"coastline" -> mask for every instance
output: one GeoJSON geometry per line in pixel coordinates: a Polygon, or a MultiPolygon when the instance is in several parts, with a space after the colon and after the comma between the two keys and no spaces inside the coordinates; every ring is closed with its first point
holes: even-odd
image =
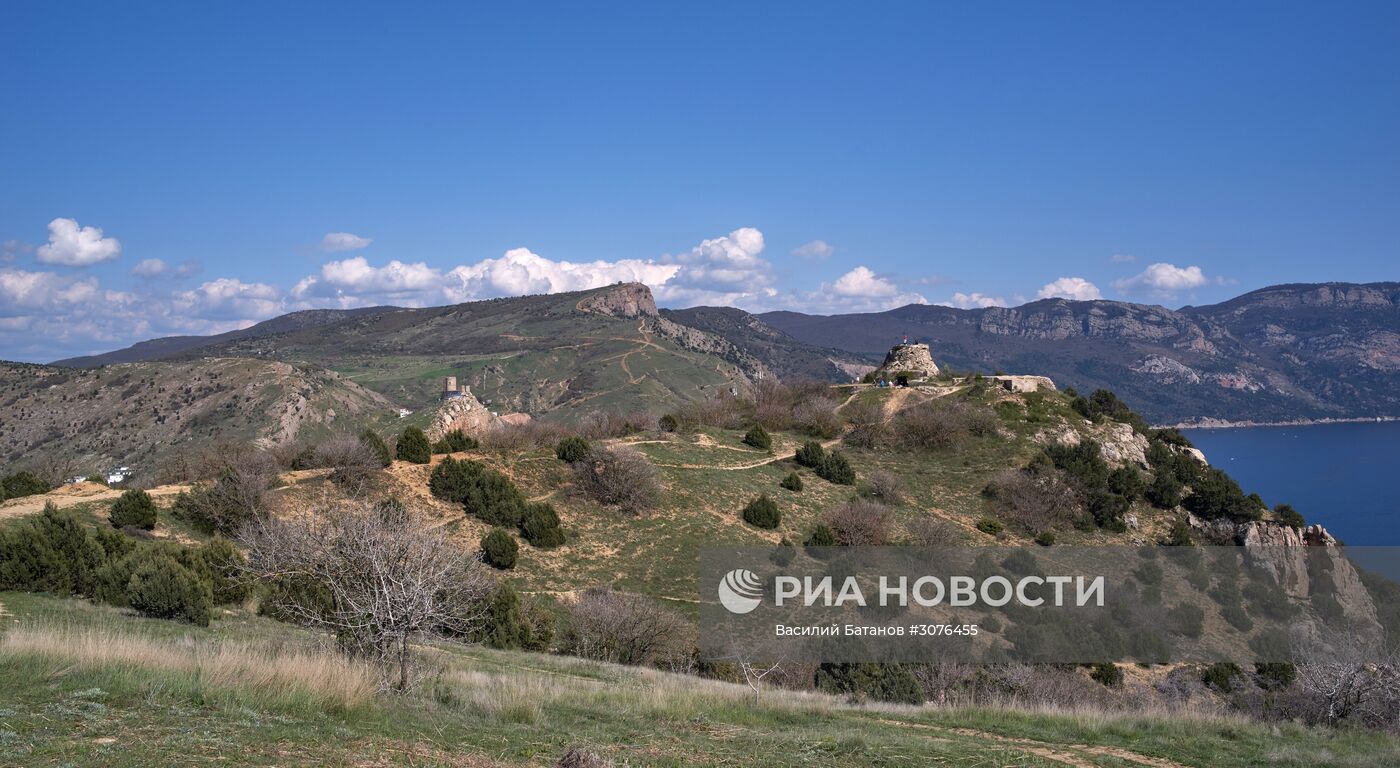
{"type": "Polygon", "coordinates": [[[1328,418],[1264,422],[1248,421],[1230,421],[1219,419],[1204,419],[1194,422],[1183,422],[1167,425],[1155,425],[1159,428],[1190,429],[1218,429],[1260,427],[1309,426],[1317,425],[1355,423],[1383,423],[1400,421],[1400,417],[1383,416],[1375,417],[1328,418]]]}

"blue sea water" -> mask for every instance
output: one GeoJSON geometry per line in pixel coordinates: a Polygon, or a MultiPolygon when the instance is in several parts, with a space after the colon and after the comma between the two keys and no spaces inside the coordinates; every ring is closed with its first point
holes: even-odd
{"type": "Polygon", "coordinates": [[[1360,546],[1400,546],[1400,422],[1367,422],[1302,426],[1182,430],[1205,454],[1211,464],[1228,472],[1248,492],[1258,492],[1270,506],[1284,502],[1292,504],[1311,523],[1322,523],[1332,534],[1348,544],[1360,546]]]}

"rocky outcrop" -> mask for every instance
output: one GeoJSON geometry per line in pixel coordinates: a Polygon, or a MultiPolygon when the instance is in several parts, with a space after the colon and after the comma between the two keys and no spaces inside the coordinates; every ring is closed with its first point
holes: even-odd
{"type": "Polygon", "coordinates": [[[1004,390],[1016,393],[1027,393],[1039,391],[1057,391],[1054,383],[1049,377],[1033,375],[994,375],[986,378],[997,383],[1004,390]]]}
{"type": "Polygon", "coordinates": [[[720,336],[677,323],[664,317],[657,317],[646,321],[645,330],[672,341],[684,349],[720,357],[734,365],[748,382],[776,378],[771,369],[761,360],[720,336]]]}
{"type": "Polygon", "coordinates": [[[593,292],[578,301],[576,307],[579,311],[624,318],[647,317],[658,317],[658,311],[653,297],[648,287],[641,283],[620,283],[613,286],[593,292]]]}
{"type": "Polygon", "coordinates": [[[434,414],[430,426],[424,431],[431,442],[440,440],[449,432],[458,428],[468,435],[478,435],[495,423],[496,419],[474,395],[464,391],[461,395],[442,401],[434,414]]]}
{"type": "Polygon", "coordinates": [[[900,373],[914,373],[917,377],[928,378],[936,377],[940,372],[931,355],[929,345],[920,343],[903,343],[891,348],[876,374],[890,379],[900,373]]]}

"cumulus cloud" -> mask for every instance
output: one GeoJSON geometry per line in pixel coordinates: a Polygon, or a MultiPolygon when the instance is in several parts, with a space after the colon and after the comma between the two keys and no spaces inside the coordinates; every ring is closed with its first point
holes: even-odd
{"type": "Polygon", "coordinates": [[[1115,281],[1114,287],[1127,294],[1148,293],[1165,297],[1169,297],[1181,291],[1193,289],[1205,285],[1208,280],[1199,266],[1178,267],[1169,263],[1155,263],[1150,265],[1141,273],[1133,277],[1115,281]]]}
{"type": "Polygon", "coordinates": [[[814,291],[799,291],[787,294],[771,290],[751,302],[755,309],[788,309],[809,313],[827,314],[882,311],[911,304],[924,304],[928,301],[918,293],[902,291],[891,279],[879,276],[863,264],[851,270],[829,283],[823,283],[814,291]]]}
{"type": "Polygon", "coordinates": [[[1038,298],[1061,298],[1079,301],[1084,301],[1100,299],[1101,295],[1099,289],[1091,282],[1079,277],[1062,277],[1042,287],[1037,294],[1038,298]]]}
{"type": "Polygon", "coordinates": [[[143,259],[130,270],[130,274],[134,276],[150,279],[161,276],[167,272],[169,267],[163,260],[156,258],[143,259]]]}
{"type": "Polygon", "coordinates": [[[280,313],[285,309],[282,299],[282,292],[274,286],[260,283],[245,283],[235,278],[221,278],[201,284],[197,289],[175,292],[172,297],[173,310],[204,319],[249,321],[265,319],[280,313]]]}
{"type": "Polygon", "coordinates": [[[324,235],[319,248],[325,252],[338,252],[359,250],[367,247],[373,242],[373,238],[367,238],[345,232],[332,232],[324,235]]]}
{"type": "Polygon", "coordinates": [[[56,218],[49,223],[49,241],[37,249],[37,258],[41,263],[71,266],[86,266],[118,258],[121,251],[120,241],[113,237],[104,237],[101,229],[93,226],[80,227],[76,220],[67,218],[56,218]]]}
{"type": "Polygon", "coordinates": [[[822,240],[816,239],[792,249],[791,255],[801,258],[816,259],[823,259],[828,257],[833,253],[834,249],[831,245],[822,240]]]}
{"type": "Polygon", "coordinates": [[[771,264],[759,257],[765,246],[763,233],[756,228],[742,227],[720,237],[706,239],[686,253],[664,256],[661,263],[680,266],[674,275],[659,286],[654,286],[658,300],[677,304],[719,303],[752,305],[755,300],[774,295],[771,285],[774,280],[771,264]]]}
{"type": "Polygon", "coordinates": [[[991,296],[977,292],[969,294],[956,291],[948,302],[943,302],[943,306],[951,306],[964,309],[995,307],[1006,307],[1006,300],[1001,297],[991,296]]]}

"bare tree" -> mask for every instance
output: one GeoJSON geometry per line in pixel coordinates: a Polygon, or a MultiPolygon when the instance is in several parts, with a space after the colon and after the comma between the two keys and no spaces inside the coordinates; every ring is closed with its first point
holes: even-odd
{"type": "Polygon", "coordinates": [[[889,543],[893,517],[889,508],[882,504],[863,499],[855,499],[830,509],[823,515],[823,522],[832,529],[841,545],[848,546],[882,546],[889,543]]]}
{"type": "Polygon", "coordinates": [[[661,489],[655,470],[642,454],[632,448],[621,446],[612,446],[592,451],[584,460],[573,463],[575,489],[600,503],[617,506],[625,512],[636,515],[654,506],[661,489]]]}
{"type": "Polygon", "coordinates": [[[606,589],[589,589],[565,607],[567,619],[561,645],[566,653],[596,660],[625,664],[657,666],[683,672],[680,662],[693,656],[693,629],[684,619],[647,598],[606,589]]]}
{"type": "Polygon", "coordinates": [[[1071,522],[1080,510],[1079,500],[1076,493],[1063,478],[1058,470],[1031,472],[1024,470],[1008,469],[998,474],[988,485],[985,493],[991,500],[999,516],[1031,532],[1041,532],[1071,522]]]}
{"type": "Polygon", "coordinates": [[[240,537],[248,555],[247,570],[257,579],[272,583],[298,583],[305,588],[275,591],[276,609],[294,619],[335,632],[346,650],[397,668],[397,690],[405,690],[410,686],[411,642],[426,636],[468,634],[480,619],[495,581],[480,562],[439,530],[431,528],[396,502],[341,501],[328,501],[312,513],[293,518],[255,520],[240,537]]]}
{"type": "Polygon", "coordinates": [[[1394,729],[1400,726],[1400,659],[1383,654],[1378,645],[1370,643],[1354,633],[1328,631],[1301,646],[1305,648],[1300,655],[1306,660],[1297,665],[1297,684],[1307,697],[1312,719],[1332,725],[1347,721],[1356,721],[1366,726],[1394,729]]]}

